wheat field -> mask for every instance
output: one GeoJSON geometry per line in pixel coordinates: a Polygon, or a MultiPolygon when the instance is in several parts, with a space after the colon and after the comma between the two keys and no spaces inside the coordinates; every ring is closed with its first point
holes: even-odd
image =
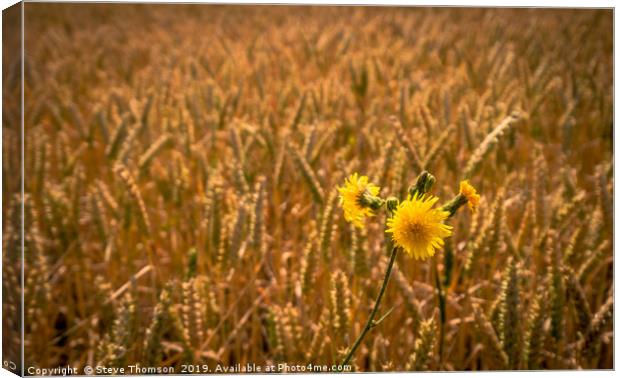
{"type": "MultiPolygon", "coordinates": [[[[453,232],[435,256],[423,261],[399,254],[377,315],[385,318],[367,334],[351,361],[352,372],[434,370],[613,369],[612,137],[613,131],[612,10],[170,5],[54,4],[26,3],[25,8],[25,308],[25,368],[50,369],[58,366],[119,368],[137,364],[144,367],[172,367],[176,373],[213,372],[216,366],[258,365],[329,366],[340,363],[368,319],[387,266],[391,243],[384,213],[368,218],[361,229],[345,221],[337,190],[351,173],[365,175],[380,188],[380,195],[402,198],[424,169],[437,178],[431,193],[445,203],[459,192],[459,181],[469,179],[482,198],[476,213],[462,207],[448,222],[453,232]]],[[[3,195],[4,314],[19,310],[19,103],[5,93],[19,93],[20,66],[4,59],[3,195]]],[[[4,315],[4,351],[19,343],[19,319],[4,315]]]]}

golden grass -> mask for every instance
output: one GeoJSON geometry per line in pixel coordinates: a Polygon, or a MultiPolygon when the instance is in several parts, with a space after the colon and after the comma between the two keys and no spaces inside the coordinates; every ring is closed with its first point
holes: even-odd
{"type": "MultiPolygon", "coordinates": [[[[379,314],[395,309],[367,335],[352,361],[356,371],[612,368],[612,14],[611,10],[463,9],[171,5],[49,4],[26,3],[26,194],[26,366],[154,364],[179,367],[183,364],[338,363],[364,325],[383,276],[390,248],[383,214],[368,219],[363,230],[352,228],[344,219],[335,190],[353,171],[364,174],[382,188],[381,195],[402,197],[423,168],[438,178],[432,193],[445,202],[457,194],[460,180],[468,178],[483,198],[476,214],[463,209],[451,221],[453,234],[429,262],[399,256],[379,314]]],[[[18,308],[19,198],[9,176],[17,178],[18,129],[6,100],[8,122],[4,129],[4,230],[4,309],[10,313],[18,308]]],[[[17,325],[5,315],[5,338],[15,340],[17,325]]]]}

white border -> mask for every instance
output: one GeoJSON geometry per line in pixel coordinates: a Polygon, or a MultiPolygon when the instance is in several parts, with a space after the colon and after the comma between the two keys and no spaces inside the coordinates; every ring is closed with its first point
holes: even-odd
{"type": "MultiPolygon", "coordinates": [[[[577,0],[533,0],[517,1],[477,0],[473,1],[461,0],[442,1],[438,0],[415,1],[407,0],[387,0],[383,1],[361,0],[341,0],[333,1],[321,0],[307,1],[291,0],[281,3],[272,1],[258,0],[242,0],[234,3],[247,4],[286,4],[347,5],[387,5],[410,6],[452,6],[475,7],[547,7],[570,8],[615,8],[616,1],[593,0],[589,1],[577,0]]],[[[563,378],[567,373],[571,375],[582,376],[611,377],[616,375],[615,370],[605,371],[566,371],[547,371],[527,372],[519,371],[497,372],[477,372],[481,374],[501,377],[516,376],[524,374],[530,377],[548,377],[563,378]]],[[[614,12],[614,110],[617,108],[617,89],[615,85],[615,68],[620,63],[620,59],[615,52],[615,43],[619,35],[614,12]]],[[[219,0],[212,0],[207,2],[170,0],[151,0],[147,3],[200,3],[229,4],[229,1],[219,0]]],[[[449,374],[450,377],[461,378],[471,377],[472,373],[462,372],[438,373],[431,372],[423,374],[431,377],[449,374]]],[[[615,221],[617,213],[617,203],[615,199],[618,192],[617,186],[614,184],[614,241],[616,234],[620,233],[620,225],[615,221]]],[[[614,128],[614,178],[617,178],[617,161],[615,153],[615,147],[620,137],[614,128]]],[[[379,376],[412,376],[417,373],[361,373],[379,376]]],[[[614,333],[614,368],[619,347],[618,338],[614,333]]],[[[17,2],[9,0],[0,0],[0,6],[3,10],[17,2]]],[[[615,261],[617,246],[614,242],[614,284],[618,273],[618,267],[615,261]]],[[[16,376],[0,368],[0,378],[10,378],[16,376]]],[[[614,302],[614,328],[620,318],[614,302]]],[[[88,0],[78,1],[73,0],[65,2],[74,3],[94,3],[103,1],[88,0]]],[[[353,377],[361,375],[357,374],[338,374],[339,377],[353,377]]],[[[618,113],[614,111],[614,126],[619,123],[618,113]]],[[[141,2],[112,0],[104,2],[116,3],[141,2]]],[[[249,375],[232,374],[225,377],[248,377],[249,375]]],[[[166,377],[186,377],[181,375],[166,375],[166,377]]],[[[22,61],[22,89],[23,87],[23,59],[22,61]]],[[[2,216],[2,206],[0,202],[0,220],[2,216]]],[[[2,75],[0,75],[0,88],[2,88],[2,75]]],[[[0,28],[0,42],[2,39],[2,28],[0,28]]],[[[265,374],[257,374],[253,376],[270,376],[265,374]]],[[[0,174],[0,188],[2,188],[2,178],[0,174]]],[[[22,175],[24,174],[23,167],[23,154],[22,157],[22,175]]],[[[2,154],[0,154],[0,166],[2,163],[2,154]]],[[[0,272],[3,263],[0,258],[0,272]]],[[[2,330],[0,326],[0,340],[2,337],[2,330]]],[[[3,347],[0,342],[0,356],[3,347]]],[[[0,289],[0,304],[2,299],[2,294],[0,289]]],[[[2,108],[2,104],[0,100],[0,115],[2,108]]],[[[23,130],[23,113],[22,115],[22,132],[23,130]]],[[[0,127],[0,139],[2,136],[2,131],[0,127]]],[[[24,142],[22,138],[22,154],[24,142]]],[[[22,19],[22,29],[25,27],[22,19]]],[[[148,378],[154,376],[139,376],[148,378]]],[[[0,48],[0,57],[3,52],[0,48]]]]}

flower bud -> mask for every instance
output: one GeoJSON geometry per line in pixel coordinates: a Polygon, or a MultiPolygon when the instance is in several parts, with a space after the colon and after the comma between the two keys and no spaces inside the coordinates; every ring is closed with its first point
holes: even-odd
{"type": "Polygon", "coordinates": [[[391,213],[395,212],[398,207],[399,203],[399,200],[395,197],[391,196],[387,198],[386,202],[386,206],[387,210],[391,213]]]}
{"type": "Polygon", "coordinates": [[[415,184],[409,188],[409,194],[413,197],[417,196],[422,195],[430,191],[436,180],[434,176],[427,171],[422,171],[417,178],[415,184]]]}
{"type": "Polygon", "coordinates": [[[384,202],[384,200],[379,197],[375,196],[368,192],[364,192],[361,196],[359,200],[361,206],[363,207],[367,207],[375,211],[379,209],[383,206],[384,202]]]}

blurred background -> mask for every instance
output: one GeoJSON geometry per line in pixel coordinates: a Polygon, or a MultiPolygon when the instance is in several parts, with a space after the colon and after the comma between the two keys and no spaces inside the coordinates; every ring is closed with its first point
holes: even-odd
{"type": "MultiPolygon", "coordinates": [[[[483,198],[476,214],[463,209],[449,222],[455,228],[444,249],[427,262],[400,255],[379,313],[393,312],[368,334],[353,360],[354,371],[460,370],[612,368],[612,113],[612,10],[181,5],[26,3],[25,8],[25,237],[26,365],[40,367],[100,365],[180,366],[184,364],[338,364],[364,325],[383,277],[388,249],[384,215],[376,215],[360,230],[345,222],[335,190],[354,171],[367,176],[381,188],[381,196],[403,197],[423,168],[438,179],[433,192],[443,203],[457,193],[459,180],[469,178],[483,198]]],[[[3,143],[4,207],[3,239],[4,253],[3,307],[8,314],[19,307],[18,265],[20,197],[15,195],[19,163],[19,125],[5,121],[3,143]]],[[[19,65],[3,61],[5,118],[20,114],[7,93],[19,93],[19,65]]],[[[3,318],[4,330],[20,328],[11,318],[3,318]]]]}

